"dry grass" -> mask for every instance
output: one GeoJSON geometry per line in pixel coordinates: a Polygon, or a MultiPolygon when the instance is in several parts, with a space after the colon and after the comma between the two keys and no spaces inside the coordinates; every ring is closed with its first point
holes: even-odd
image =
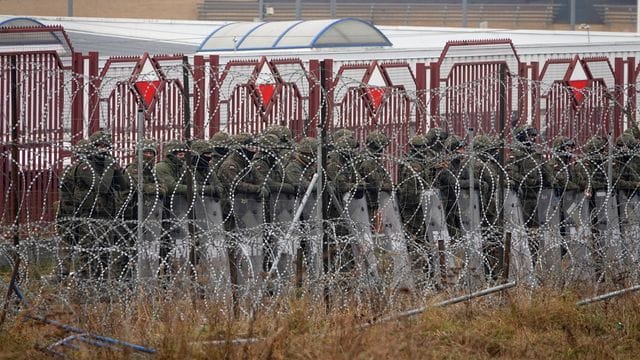
{"type": "MultiPolygon", "coordinates": [[[[631,294],[608,301],[580,307],[576,306],[577,296],[569,292],[559,294],[539,288],[532,297],[513,290],[501,295],[493,295],[444,308],[430,308],[420,315],[361,328],[366,316],[350,307],[334,310],[327,316],[323,305],[312,304],[306,299],[296,299],[264,311],[259,311],[255,317],[229,317],[200,302],[153,303],[147,299],[127,308],[115,305],[93,305],[55,314],[56,320],[102,335],[157,349],[156,359],[346,359],[469,359],[499,358],[506,359],[636,359],[640,357],[640,305],[638,294],[631,294]],[[216,340],[256,337],[262,340],[251,344],[211,343],[216,340]]],[[[0,334],[0,358],[27,359],[45,357],[42,349],[68,335],[57,327],[28,319],[23,316],[9,318],[0,334]]],[[[125,349],[117,351],[82,345],[79,350],[57,348],[73,358],[92,359],[145,358],[141,353],[125,349]]]]}

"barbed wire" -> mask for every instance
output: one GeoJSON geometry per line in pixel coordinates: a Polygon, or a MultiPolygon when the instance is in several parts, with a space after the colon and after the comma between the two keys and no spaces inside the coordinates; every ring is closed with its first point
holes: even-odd
{"type": "MultiPolygon", "coordinates": [[[[233,100],[240,86],[229,88],[215,109],[204,103],[208,115],[221,114],[220,129],[233,135],[221,141],[205,132],[205,140],[185,137],[180,117],[161,115],[145,118],[145,138],[153,142],[146,150],[132,121],[133,110],[116,121],[118,110],[130,105],[126,87],[109,107],[101,103],[100,118],[109,127],[100,135],[91,134],[84,123],[80,142],[68,127],[46,134],[68,120],[66,113],[51,121],[54,107],[41,108],[42,119],[24,110],[18,138],[12,138],[9,120],[2,118],[2,231],[0,235],[0,266],[8,275],[20,259],[16,282],[45,308],[53,309],[68,304],[89,307],[102,303],[128,304],[136,295],[163,299],[200,298],[208,307],[246,314],[278,308],[288,296],[309,295],[336,308],[353,304],[366,309],[392,308],[407,298],[419,299],[443,293],[469,293],[513,279],[535,289],[540,286],[587,288],[622,287],[637,283],[640,223],[640,150],[636,125],[629,121],[626,131],[615,138],[608,125],[597,120],[611,118],[617,103],[589,107],[602,92],[569,88],[567,95],[581,94],[561,116],[548,106],[539,130],[520,119],[500,130],[497,110],[485,108],[483,84],[493,88],[500,77],[492,77],[438,90],[440,113],[435,127],[417,127],[415,113],[427,108],[418,94],[398,89],[383,94],[377,105],[360,79],[341,77],[331,90],[357,98],[351,102],[332,99],[333,121],[321,143],[310,141],[312,115],[304,110],[279,113],[281,117],[267,118],[263,109],[253,110],[239,126],[231,115],[233,104],[246,111],[255,99],[250,91],[233,100]],[[152,152],[141,165],[136,159],[139,150],[152,152]],[[308,126],[291,129],[301,115],[308,126]],[[467,107],[446,107],[452,100],[467,107]],[[320,186],[309,186],[315,173],[320,186]],[[324,159],[320,172],[316,161],[324,159]]],[[[272,100],[284,108],[308,108],[280,97],[272,100]]],[[[21,98],[19,108],[30,109],[36,95],[21,98]]],[[[291,78],[308,79],[308,73],[293,71],[291,78]]],[[[101,82],[113,84],[127,80],[114,77],[101,82]]],[[[246,79],[246,74],[230,73],[229,78],[246,79]]],[[[166,74],[183,74],[178,65],[166,74]]],[[[67,94],[71,79],[59,88],[67,94]]],[[[80,86],[74,96],[89,90],[80,86]]],[[[331,98],[323,95],[321,107],[331,98]]]]}

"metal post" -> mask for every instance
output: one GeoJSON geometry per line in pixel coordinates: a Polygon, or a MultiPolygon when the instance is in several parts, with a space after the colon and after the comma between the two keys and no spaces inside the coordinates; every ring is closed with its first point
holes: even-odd
{"type": "Polygon", "coordinates": [[[258,0],[258,17],[259,21],[263,21],[264,17],[264,1],[262,0],[258,0]]]}
{"type": "Polygon", "coordinates": [[[338,0],[330,0],[330,10],[331,18],[336,18],[336,1],[338,0]]]}
{"type": "Polygon", "coordinates": [[[141,100],[138,107],[137,128],[137,142],[136,157],[138,162],[137,167],[138,174],[137,175],[137,236],[138,250],[140,251],[142,246],[146,246],[143,242],[144,226],[143,224],[144,220],[144,192],[143,194],[144,178],[143,174],[144,168],[144,161],[142,149],[142,145],[144,134],[144,113],[145,109],[144,102],[141,100]]]}
{"type": "Polygon", "coordinates": [[[462,10],[463,22],[462,26],[465,27],[469,26],[468,25],[468,0],[462,0],[462,10]]]}
{"type": "Polygon", "coordinates": [[[73,15],[73,0],[67,0],[67,15],[68,17],[72,17],[73,15]]]}
{"type": "Polygon", "coordinates": [[[295,18],[296,20],[300,20],[301,18],[301,0],[296,0],[295,5],[295,18]]]}
{"type": "Polygon", "coordinates": [[[570,3],[570,22],[571,30],[575,30],[576,20],[576,5],[575,0],[571,0],[570,3]]]}

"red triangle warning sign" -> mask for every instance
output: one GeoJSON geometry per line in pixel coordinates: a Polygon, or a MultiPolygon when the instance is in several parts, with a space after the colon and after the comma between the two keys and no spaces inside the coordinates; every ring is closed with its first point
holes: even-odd
{"type": "Polygon", "coordinates": [[[376,110],[377,110],[381,104],[385,93],[385,88],[383,87],[367,87],[367,92],[371,100],[372,105],[375,111],[376,110]]]}
{"type": "Polygon", "coordinates": [[[146,106],[149,106],[155,95],[156,91],[160,84],[160,80],[155,80],[151,81],[139,81],[135,82],[135,86],[138,92],[144,101],[146,106]]]}
{"type": "Polygon", "coordinates": [[[258,89],[260,93],[262,101],[265,106],[270,102],[274,92],[275,88],[275,84],[261,83],[262,84],[257,84],[258,89]]]}
{"type": "Polygon", "coordinates": [[[571,86],[573,94],[576,100],[576,101],[580,102],[584,99],[584,95],[583,90],[587,87],[588,81],[588,80],[584,79],[586,80],[571,80],[569,81],[569,85],[571,86]]]}

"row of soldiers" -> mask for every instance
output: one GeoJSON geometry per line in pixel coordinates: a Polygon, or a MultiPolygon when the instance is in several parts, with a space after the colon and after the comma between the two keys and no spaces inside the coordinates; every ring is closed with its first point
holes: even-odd
{"type": "MultiPolygon", "coordinates": [[[[475,135],[470,143],[437,127],[411,138],[408,153],[400,162],[383,154],[390,141],[380,130],[369,133],[362,151],[351,130],[339,129],[332,133],[323,182],[330,196],[327,206],[329,223],[334,224],[334,240],[320,241],[326,229],[308,226],[305,237],[298,236],[300,227],[291,223],[316,219],[317,191],[313,188],[318,144],[315,138],[303,138],[296,144],[289,128],[273,125],[256,138],[249,134],[216,133],[210,140],[194,140],[189,144],[173,140],[166,144],[164,158],[156,164],[158,148],[153,140],[144,140],[137,150],[143,154],[142,167],[135,161],[122,170],[110,154],[113,146],[108,131],[98,131],[77,146],[77,160],[62,174],[59,222],[64,241],[63,260],[74,247],[111,249],[97,256],[90,254],[74,264],[63,261],[63,273],[84,269],[88,277],[128,277],[132,268],[145,269],[148,277],[167,272],[206,272],[205,281],[222,293],[230,281],[248,290],[272,272],[287,280],[293,275],[297,250],[304,247],[309,269],[316,274],[326,269],[329,256],[338,265],[336,240],[340,235],[351,236],[349,260],[374,281],[379,281],[378,266],[371,234],[372,224],[382,223],[385,233],[396,242],[389,252],[393,254],[395,284],[412,288],[411,273],[415,246],[429,249],[421,264],[431,277],[440,277],[440,282],[452,281],[444,274],[460,265],[435,253],[453,253],[447,248],[458,242],[467,255],[474,253],[479,260],[465,262],[466,272],[474,272],[478,278],[495,277],[503,270],[504,228],[512,223],[530,232],[522,248],[530,252],[518,266],[526,268],[535,266],[544,246],[538,228],[551,225],[550,218],[558,215],[558,227],[564,237],[574,228],[601,231],[609,230],[611,219],[590,215],[610,203],[611,189],[615,189],[625,213],[636,200],[636,190],[640,185],[640,161],[635,160],[639,133],[633,127],[617,138],[615,155],[611,156],[606,138],[595,136],[590,139],[580,160],[574,156],[575,142],[565,137],[556,138],[552,153],[536,144],[537,131],[531,126],[517,128],[508,159],[501,159],[505,147],[497,136],[475,135]],[[145,241],[136,241],[138,171],[143,168],[145,241]],[[519,204],[518,216],[509,218],[504,200],[510,193],[519,204]],[[559,211],[572,206],[585,208],[588,215],[573,216],[571,211],[559,211]],[[399,164],[396,178],[389,169],[394,162],[399,164]],[[122,219],[127,226],[114,226],[114,219],[122,219]],[[298,206],[305,211],[293,218],[298,206]],[[193,237],[198,251],[191,251],[193,237]],[[134,251],[120,251],[116,249],[133,247],[134,251]]],[[[565,247],[556,246],[558,256],[568,251],[565,247]]],[[[528,269],[519,276],[532,276],[528,269]]]]}

